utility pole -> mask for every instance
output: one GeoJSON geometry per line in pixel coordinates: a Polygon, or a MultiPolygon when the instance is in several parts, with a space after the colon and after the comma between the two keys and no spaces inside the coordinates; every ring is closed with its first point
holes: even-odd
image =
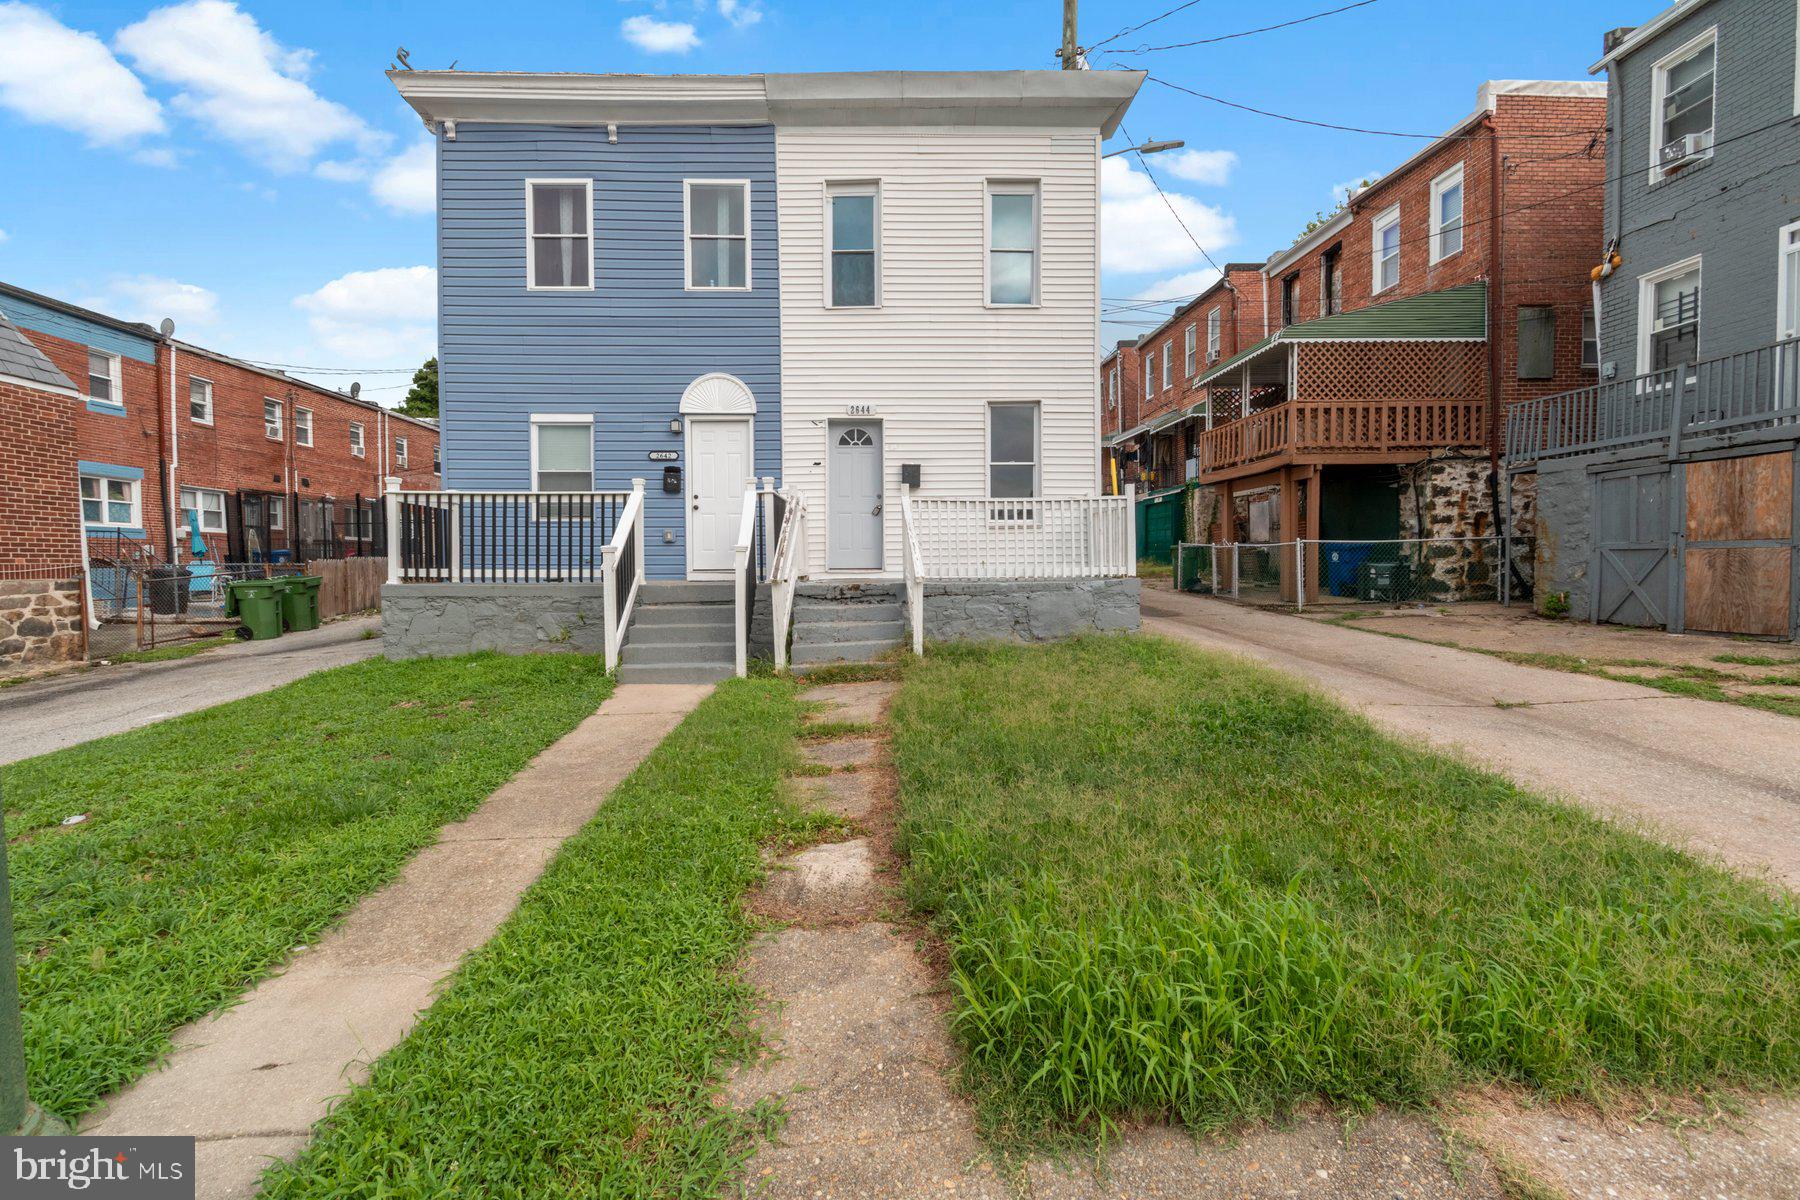
{"type": "Polygon", "coordinates": [[[1080,70],[1080,51],[1077,34],[1077,16],[1078,0],[1063,0],[1063,23],[1062,46],[1060,54],[1062,70],[1080,70]]]}

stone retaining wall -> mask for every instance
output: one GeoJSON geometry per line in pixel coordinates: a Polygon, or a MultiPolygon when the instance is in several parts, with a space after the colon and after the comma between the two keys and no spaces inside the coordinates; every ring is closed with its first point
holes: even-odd
{"type": "Polygon", "coordinates": [[[83,654],[81,582],[79,578],[52,580],[0,580],[0,670],[79,660],[83,654]]]}
{"type": "Polygon", "coordinates": [[[1140,625],[1140,581],[1136,578],[1105,579],[942,582],[925,584],[925,637],[946,641],[995,639],[1023,642],[1048,641],[1090,632],[1136,632],[1140,625]]]}
{"type": "Polygon", "coordinates": [[[1404,539],[1465,539],[1457,541],[1428,542],[1423,551],[1420,599],[1449,601],[1496,600],[1501,566],[1498,542],[1482,540],[1498,537],[1493,518],[1493,500],[1489,486],[1489,464],[1485,458],[1437,458],[1402,469],[1403,490],[1400,508],[1400,536],[1404,539]]]}
{"type": "Polygon", "coordinates": [[[384,655],[395,659],[448,656],[491,650],[507,653],[560,652],[604,653],[604,597],[602,584],[545,583],[541,584],[407,584],[383,586],[381,598],[384,655]]]}

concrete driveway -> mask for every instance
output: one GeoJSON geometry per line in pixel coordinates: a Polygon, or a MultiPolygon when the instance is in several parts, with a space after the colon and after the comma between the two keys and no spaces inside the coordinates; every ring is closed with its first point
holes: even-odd
{"type": "Polygon", "coordinates": [[[1800,719],[1678,696],[1631,684],[1512,664],[1484,655],[1367,633],[1156,588],[1143,591],[1144,630],[1259,659],[1313,683],[1389,730],[1460,753],[1536,789],[1646,827],[1656,835],[1800,890],[1800,719]]]}
{"type": "Polygon", "coordinates": [[[244,642],[173,661],[105,666],[31,682],[0,691],[0,764],[24,759],[278,687],[315,671],[367,659],[380,653],[381,641],[364,633],[381,629],[379,616],[336,621],[313,631],[289,634],[268,641],[244,642]]]}

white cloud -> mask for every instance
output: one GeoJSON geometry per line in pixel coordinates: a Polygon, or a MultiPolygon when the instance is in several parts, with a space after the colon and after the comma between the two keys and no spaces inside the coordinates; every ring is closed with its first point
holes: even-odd
{"type": "Polygon", "coordinates": [[[629,43],[648,53],[668,53],[685,54],[701,43],[692,24],[684,22],[666,22],[644,15],[636,15],[625,19],[621,24],[621,33],[629,43]]]}
{"type": "Polygon", "coordinates": [[[117,145],[165,131],[160,105],[147,94],[140,80],[123,66],[94,34],[69,29],[40,9],[22,3],[0,3],[0,104],[27,119],[80,133],[96,144],[117,145]]]}
{"type": "Polygon", "coordinates": [[[178,87],[173,106],[277,171],[302,169],[327,146],[348,142],[364,154],[376,153],[388,139],[346,108],[317,94],[305,81],[311,70],[312,51],[284,48],[230,0],[191,0],[154,11],[118,33],[114,43],[145,74],[178,87]]]}
{"type": "Polygon", "coordinates": [[[315,291],[297,297],[293,303],[308,315],[309,326],[322,349],[347,363],[404,361],[427,358],[435,350],[436,270],[428,265],[352,272],[328,282],[315,291]]]}
{"type": "Polygon", "coordinates": [[[131,156],[133,160],[143,165],[171,170],[179,164],[180,156],[176,150],[166,147],[151,147],[134,151],[131,156]]]}
{"type": "Polygon", "coordinates": [[[370,193],[387,208],[400,213],[433,213],[436,205],[436,155],[433,143],[422,140],[380,166],[370,181],[370,193]]]}
{"type": "Polygon", "coordinates": [[[1157,300],[1186,300],[1204,291],[1218,281],[1221,272],[1208,266],[1159,280],[1144,287],[1134,295],[1134,299],[1142,301],[1157,300]]]}
{"type": "Polygon", "coordinates": [[[1187,149],[1163,155],[1158,155],[1153,160],[1154,169],[1161,170],[1166,167],[1167,171],[1179,178],[1200,184],[1222,186],[1228,182],[1231,173],[1239,161],[1236,153],[1228,150],[1200,150],[1187,149]]]}
{"type": "Polygon", "coordinates": [[[717,7],[720,14],[737,29],[745,29],[760,22],[764,15],[759,5],[753,0],[717,0],[717,7]]]}
{"type": "Polygon", "coordinates": [[[218,319],[218,296],[207,288],[165,277],[146,274],[114,277],[108,282],[102,295],[81,302],[90,307],[129,320],[141,321],[154,325],[166,317],[174,319],[178,328],[213,324],[218,319]]]}
{"type": "Polygon", "coordinates": [[[0,244],[4,243],[10,239],[10,236],[5,229],[0,229],[0,244]]]}
{"type": "Polygon", "coordinates": [[[1168,204],[1159,196],[1152,181],[1121,157],[1102,160],[1102,269],[1129,274],[1176,270],[1201,262],[1204,258],[1194,239],[1217,257],[1219,250],[1236,242],[1237,233],[1233,216],[1179,192],[1165,188],[1168,204]]]}

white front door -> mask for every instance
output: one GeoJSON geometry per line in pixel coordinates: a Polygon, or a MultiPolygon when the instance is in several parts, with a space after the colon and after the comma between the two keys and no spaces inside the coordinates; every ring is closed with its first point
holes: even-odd
{"type": "Polygon", "coordinates": [[[828,567],[835,570],[880,570],[883,564],[883,519],[881,425],[877,422],[831,422],[828,427],[829,446],[828,567]]]}
{"type": "Polygon", "coordinates": [[[688,420],[687,502],[689,506],[687,532],[689,576],[702,576],[729,572],[733,565],[733,554],[746,486],[752,471],[752,447],[751,420],[744,418],[694,418],[688,420]]]}

